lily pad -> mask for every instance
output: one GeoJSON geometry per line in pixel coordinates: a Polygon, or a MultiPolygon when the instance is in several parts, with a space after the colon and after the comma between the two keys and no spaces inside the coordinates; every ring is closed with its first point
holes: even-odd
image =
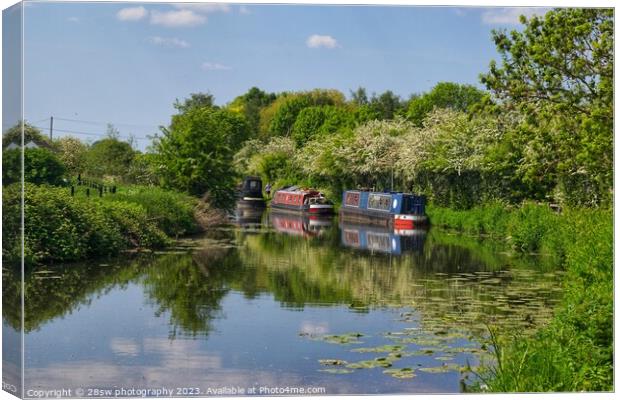
{"type": "Polygon", "coordinates": [[[386,368],[391,367],[392,365],[391,361],[386,358],[377,358],[373,360],[365,360],[354,363],[351,363],[346,366],[347,368],[358,369],[364,369],[375,368],[379,367],[386,368]]]}
{"type": "Polygon", "coordinates": [[[347,364],[347,362],[343,360],[335,359],[321,359],[317,361],[323,365],[343,365],[347,364]]]}
{"type": "Polygon", "coordinates": [[[328,373],[335,374],[349,374],[355,372],[349,369],[345,369],[331,368],[329,369],[322,369],[318,371],[328,373]]]}
{"type": "Polygon", "coordinates": [[[339,335],[328,335],[321,337],[322,340],[329,343],[340,344],[359,344],[363,342],[356,340],[360,337],[363,337],[364,335],[360,333],[347,333],[339,335]]]}
{"type": "Polygon", "coordinates": [[[367,353],[373,353],[371,352],[381,353],[385,352],[386,353],[398,352],[404,349],[404,346],[396,345],[386,345],[382,346],[369,348],[357,348],[350,350],[354,352],[367,353]]]}
{"type": "Polygon", "coordinates": [[[416,375],[413,370],[414,369],[410,368],[406,367],[407,368],[393,369],[387,369],[383,371],[383,373],[388,374],[395,378],[402,379],[410,379],[415,377],[416,375]]]}

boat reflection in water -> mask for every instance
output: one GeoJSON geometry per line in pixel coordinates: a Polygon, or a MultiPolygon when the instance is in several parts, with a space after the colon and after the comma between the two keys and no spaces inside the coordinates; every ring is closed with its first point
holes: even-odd
{"type": "Polygon", "coordinates": [[[377,226],[352,224],[341,221],[339,225],[341,233],[341,243],[346,247],[373,252],[377,252],[395,255],[400,255],[406,252],[422,252],[427,232],[427,229],[418,228],[414,229],[394,229],[386,227],[377,226]]]}
{"type": "Polygon", "coordinates": [[[333,217],[326,215],[312,215],[299,213],[298,214],[287,212],[280,212],[272,210],[269,217],[271,224],[275,230],[281,233],[311,237],[319,236],[324,232],[330,229],[332,225],[333,217]]]}
{"type": "Polygon", "coordinates": [[[259,229],[262,224],[262,217],[265,210],[266,209],[264,205],[250,206],[247,202],[243,201],[238,201],[235,210],[234,220],[234,224],[242,228],[259,229]]]}

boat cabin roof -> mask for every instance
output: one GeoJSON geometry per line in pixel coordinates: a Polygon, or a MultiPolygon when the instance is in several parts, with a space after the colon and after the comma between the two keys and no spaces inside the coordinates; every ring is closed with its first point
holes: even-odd
{"type": "Polygon", "coordinates": [[[301,189],[295,186],[291,187],[289,187],[278,190],[277,193],[282,193],[294,195],[320,195],[320,192],[316,190],[312,189],[301,189]]]}

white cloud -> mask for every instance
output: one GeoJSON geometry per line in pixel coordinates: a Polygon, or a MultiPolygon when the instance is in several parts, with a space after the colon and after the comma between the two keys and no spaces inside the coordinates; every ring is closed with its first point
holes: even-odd
{"type": "Polygon", "coordinates": [[[239,8],[239,12],[242,14],[249,14],[251,13],[250,9],[246,6],[245,5],[241,5],[239,8]]]}
{"type": "Polygon", "coordinates": [[[166,12],[152,11],[150,20],[151,24],[160,25],[167,27],[190,27],[200,25],[206,22],[207,18],[203,15],[197,13],[191,10],[185,9],[178,9],[180,10],[166,12]]]}
{"type": "Polygon", "coordinates": [[[336,40],[332,37],[328,35],[320,35],[314,34],[309,37],[306,42],[307,46],[311,48],[317,48],[324,47],[332,49],[339,46],[336,40]]]}
{"type": "Polygon", "coordinates": [[[76,23],[80,22],[80,19],[78,17],[70,17],[66,19],[70,22],[72,22],[76,23]]]}
{"type": "Polygon", "coordinates": [[[138,7],[132,7],[120,9],[117,13],[117,19],[124,21],[137,21],[142,19],[147,16],[148,12],[144,7],[140,6],[138,7]]]}
{"type": "Polygon", "coordinates": [[[180,3],[173,6],[179,9],[191,10],[196,12],[205,14],[219,12],[229,12],[231,9],[228,4],[220,3],[192,3],[186,4],[180,3]]]}
{"type": "Polygon", "coordinates": [[[229,66],[224,65],[219,63],[209,62],[204,62],[201,67],[204,70],[230,70],[233,69],[229,66]]]}
{"type": "Polygon", "coordinates": [[[549,10],[546,8],[527,8],[513,7],[511,8],[494,8],[484,12],[482,15],[482,20],[485,24],[494,25],[500,24],[511,25],[516,25],[520,24],[519,17],[523,15],[529,18],[534,15],[543,15],[549,10]]]}
{"type": "Polygon", "coordinates": [[[173,37],[169,38],[157,36],[149,37],[149,41],[153,44],[164,47],[185,48],[191,47],[187,41],[173,37]]]}

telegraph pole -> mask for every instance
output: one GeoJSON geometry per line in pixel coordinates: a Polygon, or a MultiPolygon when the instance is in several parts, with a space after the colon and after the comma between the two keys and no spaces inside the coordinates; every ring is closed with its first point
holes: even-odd
{"type": "Polygon", "coordinates": [[[50,140],[51,142],[53,139],[53,116],[51,116],[50,119],[50,130],[49,134],[50,140]]]}

